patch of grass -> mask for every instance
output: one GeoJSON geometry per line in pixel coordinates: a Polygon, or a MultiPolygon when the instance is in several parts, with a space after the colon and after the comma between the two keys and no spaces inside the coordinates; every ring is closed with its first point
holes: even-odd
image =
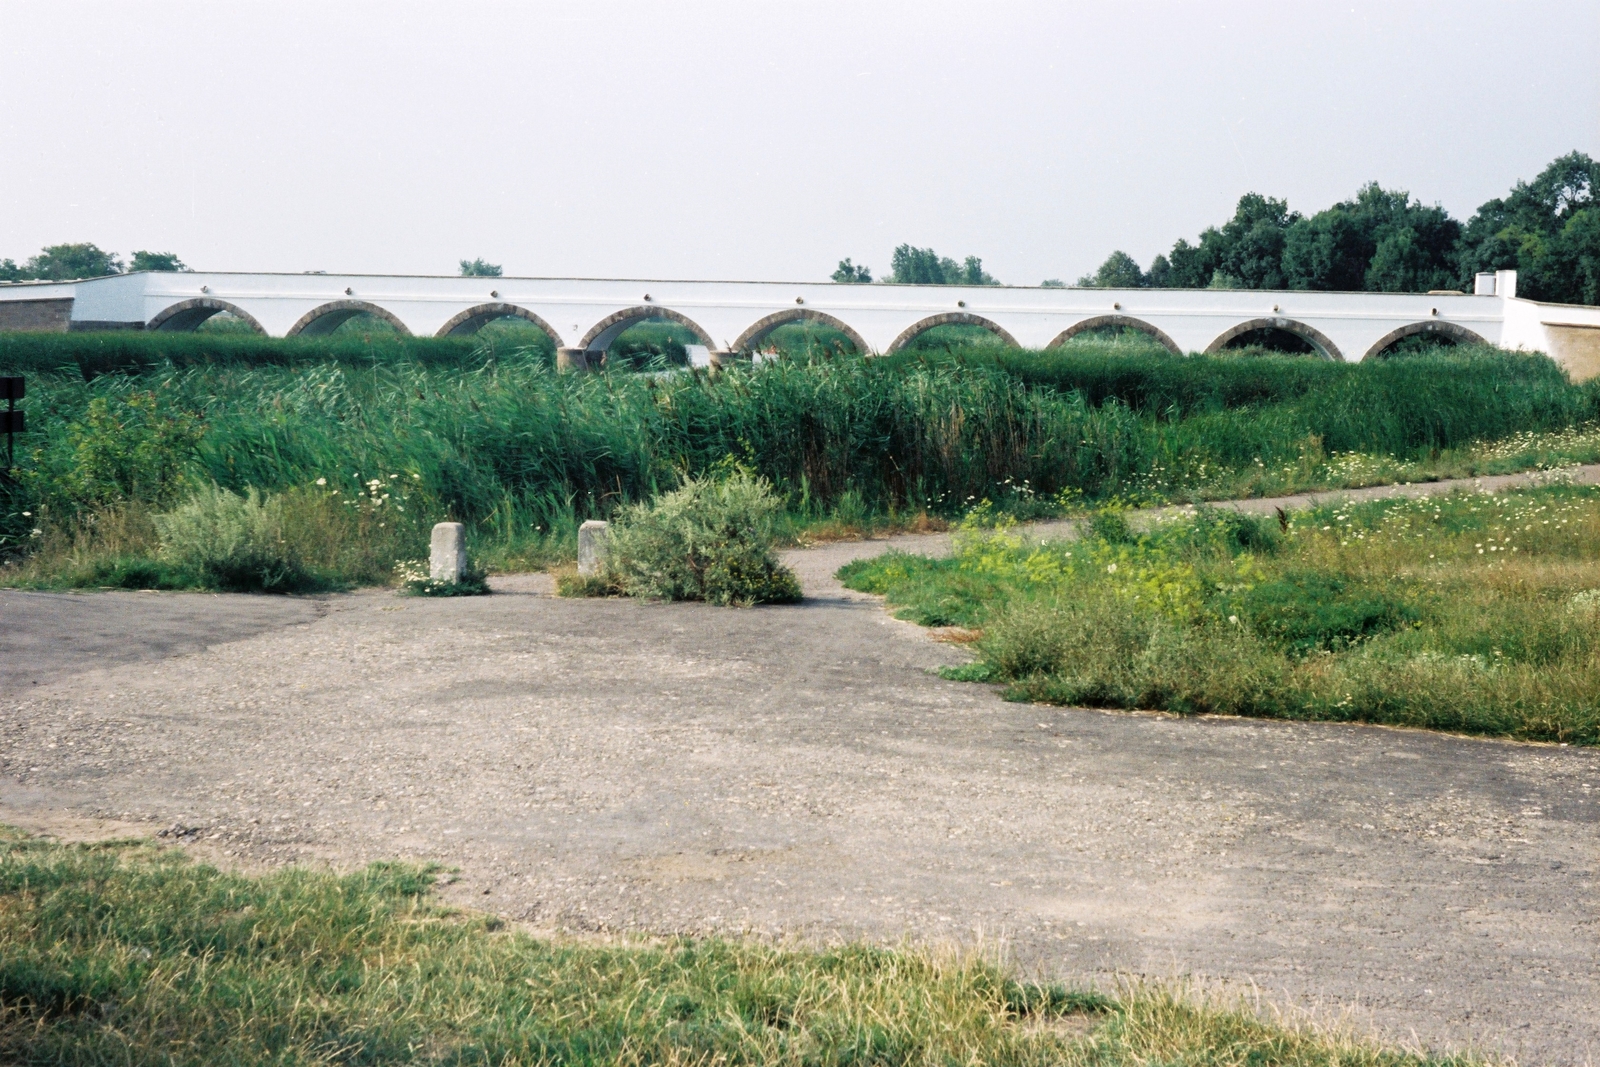
{"type": "Polygon", "coordinates": [[[953,558],[936,560],[892,554],[851,564],[839,572],[846,586],[885,595],[901,616],[921,623],[981,628],[977,662],[952,676],[1003,682],[1010,698],[1083,705],[1385,723],[1580,744],[1600,743],[1600,500],[1600,490],[1559,484],[1519,491],[1332,505],[1292,514],[1282,523],[1214,510],[1159,524],[1146,532],[1112,536],[1088,523],[1080,539],[1033,544],[1008,531],[964,530],[953,558]]]}
{"type": "Polygon", "coordinates": [[[9,1063],[314,1064],[363,1063],[893,1065],[963,1063],[1113,1067],[1149,1063],[1291,1064],[1306,1067],[1397,1067],[1467,1063],[1406,1054],[1348,1035],[1270,1021],[1243,1004],[1169,987],[1129,984],[1115,995],[1017,981],[980,957],[852,944],[814,951],[741,941],[679,939],[615,944],[541,940],[508,930],[497,918],[447,910],[428,899],[434,871],[389,863],[344,876],[293,868],[258,878],[225,873],[139,842],[57,845],[0,830],[0,1058],[9,1063]]]}

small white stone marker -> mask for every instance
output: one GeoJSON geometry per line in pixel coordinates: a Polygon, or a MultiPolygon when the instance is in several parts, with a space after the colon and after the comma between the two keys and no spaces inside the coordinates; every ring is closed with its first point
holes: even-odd
{"type": "Polygon", "coordinates": [[[589,519],[580,526],[578,537],[578,571],[581,576],[590,577],[600,574],[604,567],[609,546],[608,522],[589,519]]]}
{"type": "Polygon", "coordinates": [[[467,572],[468,564],[465,542],[465,524],[454,522],[442,522],[433,526],[430,549],[430,577],[434,582],[459,583],[467,572]]]}

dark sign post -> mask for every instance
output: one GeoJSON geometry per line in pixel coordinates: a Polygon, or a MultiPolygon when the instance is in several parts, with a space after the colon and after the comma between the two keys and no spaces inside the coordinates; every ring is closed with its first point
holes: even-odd
{"type": "Polygon", "coordinates": [[[7,436],[8,470],[14,466],[14,434],[24,432],[24,413],[16,410],[16,401],[25,397],[25,380],[21,377],[0,377],[0,399],[7,400],[7,410],[0,413],[0,418],[7,436]]]}

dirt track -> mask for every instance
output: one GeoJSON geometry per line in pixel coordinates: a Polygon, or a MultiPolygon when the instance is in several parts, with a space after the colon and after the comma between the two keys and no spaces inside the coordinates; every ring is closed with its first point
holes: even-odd
{"type": "Polygon", "coordinates": [[[929,670],[961,655],[832,583],[832,567],[879,544],[829,546],[792,556],[812,598],[798,607],[748,610],[550,598],[545,578],[505,579],[494,598],[426,601],[373,592],[308,601],[139,594],[55,596],[0,591],[0,651],[54,649],[0,675],[0,821],[74,834],[164,830],[204,854],[247,864],[415,857],[460,867],[451,897],[549,929],[748,930],[829,937],[1004,938],[1023,966],[1061,976],[1192,971],[1259,983],[1268,994],[1333,1007],[1356,1004],[1391,1035],[1445,1044],[1476,1040],[1538,1062],[1582,1063],[1600,1057],[1600,753],[1368,728],[1098,713],[1002,703],[988,687],[942,681],[929,670]],[[101,636],[65,646],[89,617],[101,636]]]}

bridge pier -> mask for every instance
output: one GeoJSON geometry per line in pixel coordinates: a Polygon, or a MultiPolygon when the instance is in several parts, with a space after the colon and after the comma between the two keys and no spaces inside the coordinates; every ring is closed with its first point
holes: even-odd
{"type": "Polygon", "coordinates": [[[563,372],[586,371],[589,367],[586,349],[579,347],[557,347],[556,352],[556,364],[557,370],[563,372]]]}

